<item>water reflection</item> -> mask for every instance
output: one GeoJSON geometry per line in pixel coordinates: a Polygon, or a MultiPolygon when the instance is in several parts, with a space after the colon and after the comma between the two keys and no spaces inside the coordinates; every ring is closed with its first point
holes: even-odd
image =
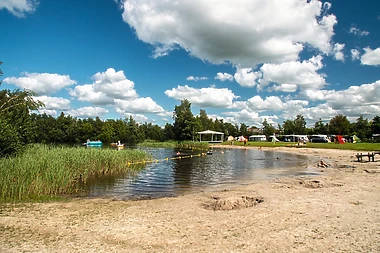
{"type": "MultiPolygon", "coordinates": [[[[117,178],[106,180],[98,180],[89,186],[89,196],[112,197],[120,199],[129,198],[155,198],[169,196],[175,196],[196,191],[204,190],[211,187],[221,189],[227,185],[251,183],[256,181],[284,176],[305,175],[309,175],[318,174],[315,170],[307,165],[316,162],[305,156],[271,151],[262,151],[254,149],[214,149],[212,155],[200,156],[196,156],[192,158],[180,159],[171,159],[176,157],[177,150],[166,148],[143,148],[148,152],[152,154],[154,158],[160,160],[159,162],[144,165],[139,167],[135,166],[135,173],[132,172],[127,175],[123,175],[117,178]],[[170,158],[166,162],[165,158],[170,158]]],[[[201,151],[181,150],[181,154],[197,154],[201,151]]]]}

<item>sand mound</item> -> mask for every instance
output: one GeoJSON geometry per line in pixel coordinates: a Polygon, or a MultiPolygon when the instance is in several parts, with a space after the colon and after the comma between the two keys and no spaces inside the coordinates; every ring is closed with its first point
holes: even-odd
{"type": "Polygon", "coordinates": [[[208,210],[234,210],[252,207],[264,201],[263,197],[257,197],[242,196],[238,197],[230,197],[223,199],[218,198],[220,197],[214,197],[213,200],[205,204],[204,203],[204,208],[208,210]]]}

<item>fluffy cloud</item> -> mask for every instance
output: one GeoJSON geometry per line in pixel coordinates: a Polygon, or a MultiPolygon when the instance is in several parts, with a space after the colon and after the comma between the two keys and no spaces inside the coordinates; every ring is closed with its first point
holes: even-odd
{"type": "Polygon", "coordinates": [[[338,91],[334,90],[306,91],[303,94],[309,99],[313,101],[325,101],[326,106],[344,115],[359,115],[358,111],[364,115],[372,115],[371,117],[379,113],[380,108],[378,99],[380,96],[380,80],[370,84],[365,84],[358,86],[352,86],[345,90],[338,91]]]}
{"type": "Polygon", "coordinates": [[[116,112],[122,116],[124,118],[129,118],[130,116],[138,123],[144,123],[149,121],[148,117],[142,114],[136,114],[125,112],[125,111],[118,108],[116,108],[116,112]]]}
{"type": "Polygon", "coordinates": [[[257,95],[247,100],[246,104],[250,111],[280,111],[284,109],[285,108],[285,104],[283,103],[279,97],[274,96],[270,96],[264,99],[257,95]]]}
{"type": "Polygon", "coordinates": [[[13,84],[22,89],[28,89],[33,91],[41,95],[46,95],[54,93],[66,87],[78,83],[74,80],[70,80],[70,76],[66,75],[53,74],[47,73],[28,73],[26,72],[22,73],[23,77],[17,77],[19,78],[13,77],[3,79],[5,83],[13,84]]]}
{"type": "Polygon", "coordinates": [[[24,16],[25,13],[33,13],[38,5],[38,1],[36,0],[3,0],[1,1],[0,2],[0,10],[4,8],[6,9],[14,15],[20,17],[24,16]]]}
{"type": "Polygon", "coordinates": [[[353,61],[356,60],[360,59],[360,51],[356,49],[351,49],[351,56],[353,61]]]}
{"type": "Polygon", "coordinates": [[[102,117],[104,115],[109,112],[105,108],[97,107],[84,107],[73,110],[68,110],[66,113],[74,117],[87,118],[92,118],[98,116],[102,117]]]}
{"type": "Polygon", "coordinates": [[[209,78],[205,77],[200,77],[188,76],[186,80],[193,81],[206,80],[209,78]]]}
{"type": "Polygon", "coordinates": [[[223,73],[219,72],[215,77],[215,79],[222,81],[233,81],[234,79],[234,78],[231,74],[225,73],[223,73]]]}
{"type": "Polygon", "coordinates": [[[50,115],[54,117],[56,117],[58,114],[56,110],[52,109],[46,109],[40,108],[39,110],[38,108],[38,113],[41,114],[45,114],[50,115]]]}
{"type": "Polygon", "coordinates": [[[138,96],[134,88],[134,83],[126,78],[122,70],[116,72],[113,68],[109,68],[104,72],[98,72],[91,78],[95,81],[91,84],[81,85],[76,86],[74,89],[69,90],[70,95],[78,98],[78,100],[90,102],[94,104],[100,105],[113,104],[115,99],[120,99],[131,100],[137,98],[138,96]]]}
{"type": "Polygon", "coordinates": [[[92,84],[89,84],[85,85],[79,85],[74,88],[69,90],[69,95],[76,97],[79,101],[83,101],[90,102],[97,105],[103,105],[112,104],[114,103],[114,99],[109,97],[105,94],[101,92],[96,92],[93,85],[92,84]]]}
{"type": "Polygon", "coordinates": [[[294,0],[240,0],[238,4],[231,4],[230,0],[210,1],[197,0],[169,1],[141,0],[124,0],[122,19],[134,29],[139,39],[155,47],[155,56],[162,56],[179,47],[185,50],[195,57],[218,64],[228,62],[243,67],[252,67],[256,64],[264,62],[273,63],[279,63],[297,60],[300,53],[306,44],[328,54],[331,50],[331,38],[334,34],[334,25],[338,22],[333,14],[328,14],[331,4],[321,2],[317,0],[304,1],[294,0]]]}
{"type": "Polygon", "coordinates": [[[225,88],[221,89],[211,87],[209,88],[204,88],[198,89],[190,87],[186,85],[184,86],[179,86],[170,90],[166,90],[165,93],[168,97],[174,98],[178,100],[187,99],[194,105],[201,107],[218,107],[222,108],[232,106],[234,99],[239,98],[230,90],[225,88]]]}
{"type": "Polygon", "coordinates": [[[70,107],[70,101],[67,99],[59,97],[37,96],[39,97],[34,97],[35,100],[38,100],[44,103],[45,107],[43,108],[46,110],[68,110],[70,107]]]}
{"type": "Polygon", "coordinates": [[[239,68],[238,66],[237,71],[234,76],[235,80],[243,87],[253,87],[257,85],[257,81],[256,80],[260,77],[260,73],[258,72],[253,72],[252,68],[239,68]]]}
{"type": "Polygon", "coordinates": [[[271,90],[292,91],[296,91],[296,86],[298,86],[301,90],[306,89],[319,89],[323,87],[326,83],[325,79],[323,75],[316,72],[323,67],[322,60],[322,56],[317,56],[302,62],[296,61],[288,62],[280,64],[264,64],[260,69],[261,74],[262,72],[262,77],[259,81],[261,88],[266,86],[271,83],[275,83],[280,84],[280,86],[276,86],[271,90]]]}
{"type": "Polygon", "coordinates": [[[365,65],[373,65],[375,66],[380,65],[380,48],[373,50],[368,47],[366,48],[364,48],[365,53],[362,55],[361,59],[361,63],[365,65]]]}
{"type": "Polygon", "coordinates": [[[363,31],[358,28],[357,28],[353,26],[351,27],[349,32],[356,35],[361,36],[365,36],[369,35],[369,32],[367,31],[363,31]]]}
{"type": "Polygon", "coordinates": [[[129,101],[116,99],[115,102],[116,107],[118,108],[120,112],[131,113],[156,113],[154,114],[163,113],[164,109],[160,106],[155,103],[150,97],[146,97],[144,98],[139,98],[129,101]]]}
{"type": "Polygon", "coordinates": [[[333,53],[334,57],[334,59],[341,61],[344,61],[344,55],[343,51],[345,44],[336,43],[334,46],[332,53],[333,53]]]}

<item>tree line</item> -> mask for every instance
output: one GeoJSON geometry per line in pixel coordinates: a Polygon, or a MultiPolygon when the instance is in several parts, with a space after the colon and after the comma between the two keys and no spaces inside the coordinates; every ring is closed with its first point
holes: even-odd
{"type": "MultiPolygon", "coordinates": [[[[207,130],[223,132],[225,136],[249,136],[254,132],[264,134],[268,136],[275,134],[335,134],[350,135],[355,134],[364,141],[371,139],[373,133],[380,133],[380,117],[376,116],[371,121],[360,116],[355,123],[350,123],[346,116],[338,115],[331,119],[329,123],[323,123],[321,119],[315,123],[314,127],[308,128],[304,117],[300,114],[293,120],[287,120],[276,127],[264,120],[260,129],[254,126],[250,128],[245,123],[235,124],[225,122],[221,119],[213,119],[208,116],[205,110],[201,109],[198,115],[194,116],[191,109],[191,103],[186,99],[182,100],[180,104],[175,106],[173,113],[173,124],[168,123],[163,127],[149,123],[138,124],[132,117],[121,119],[112,119],[102,120],[98,117],[82,119],[66,115],[62,112],[58,117],[45,114],[32,113],[41,108],[45,107],[43,103],[32,98],[37,95],[31,90],[0,90],[0,156],[12,155],[22,151],[26,144],[31,143],[82,143],[89,139],[101,140],[106,143],[120,141],[124,143],[136,144],[146,140],[165,141],[169,140],[182,141],[192,140],[197,141],[199,137],[197,132],[207,130]]],[[[3,74],[0,69],[0,76],[3,74]]]]}

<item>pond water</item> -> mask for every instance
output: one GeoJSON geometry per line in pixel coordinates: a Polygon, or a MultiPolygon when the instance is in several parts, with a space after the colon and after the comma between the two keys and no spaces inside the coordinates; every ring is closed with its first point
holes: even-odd
{"type": "MultiPolygon", "coordinates": [[[[177,150],[169,148],[142,148],[153,155],[154,158],[160,160],[159,162],[144,164],[137,172],[117,177],[108,177],[97,180],[89,186],[89,197],[108,197],[118,199],[133,199],[156,198],[183,195],[184,194],[215,189],[223,189],[229,185],[234,185],[251,183],[263,180],[286,176],[309,175],[317,175],[319,172],[309,165],[315,163],[310,157],[287,153],[271,151],[263,151],[255,149],[213,149],[213,154],[209,155],[183,159],[171,159],[175,158],[177,150]],[[165,158],[169,158],[166,162],[165,158]]],[[[201,151],[195,152],[188,150],[181,150],[182,154],[195,154],[201,151]]]]}

